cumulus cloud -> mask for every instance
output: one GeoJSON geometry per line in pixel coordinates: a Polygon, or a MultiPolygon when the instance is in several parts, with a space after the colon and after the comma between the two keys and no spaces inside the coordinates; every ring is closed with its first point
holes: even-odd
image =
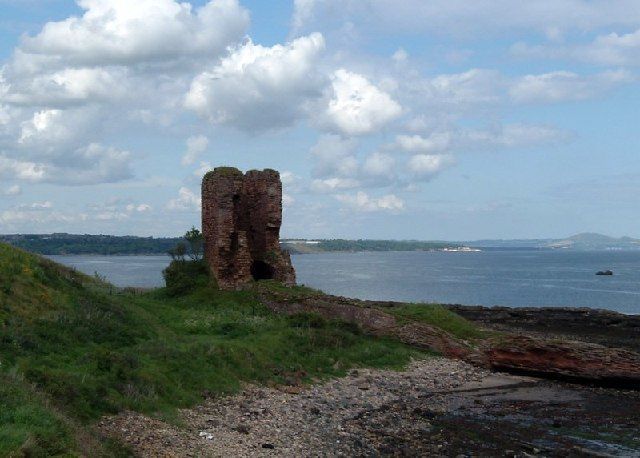
{"type": "MultiPolygon", "coordinates": [[[[83,11],[81,15],[46,24],[38,34],[24,37],[7,62],[0,67],[0,146],[3,174],[10,168],[20,178],[57,183],[86,184],[126,179],[131,175],[125,156],[109,148],[99,153],[93,145],[103,142],[105,135],[131,128],[131,123],[168,126],[181,114],[183,98],[194,76],[208,63],[226,53],[229,46],[237,44],[243,37],[249,25],[249,13],[235,0],[210,0],[200,7],[173,0],[79,0],[78,4],[83,11]],[[91,167],[85,164],[90,160],[96,161],[91,167]]],[[[201,139],[192,146],[195,156],[202,143],[201,139]]]]}
{"type": "Polygon", "coordinates": [[[357,211],[366,212],[376,212],[381,211],[396,212],[404,210],[405,206],[404,201],[393,194],[385,195],[379,198],[373,198],[363,191],[359,191],[355,195],[343,194],[336,195],[335,198],[340,202],[347,205],[350,208],[357,211]]]}
{"type": "Polygon", "coordinates": [[[127,151],[120,150],[112,147],[106,147],[95,142],[85,147],[77,150],[70,155],[70,163],[65,166],[64,170],[52,170],[47,180],[51,182],[59,182],[70,184],[80,185],[117,182],[131,178],[133,174],[131,168],[131,154],[127,151]]]}
{"type": "Polygon", "coordinates": [[[7,102],[18,105],[30,106],[34,105],[61,106],[77,105],[89,101],[121,100],[125,98],[132,88],[128,87],[128,73],[125,69],[113,68],[63,68],[59,70],[40,74],[30,75],[26,78],[19,78],[24,75],[20,72],[16,72],[12,81],[11,90],[5,98],[7,102]]]}
{"type": "Polygon", "coordinates": [[[610,71],[588,76],[582,76],[573,72],[559,71],[536,75],[527,75],[520,78],[512,85],[509,92],[512,99],[519,103],[550,103],[583,100],[598,96],[617,86],[635,81],[635,77],[626,71],[621,70],[617,71],[610,71]]]}
{"type": "Polygon", "coordinates": [[[402,112],[401,106],[389,95],[371,83],[364,76],[340,68],[332,74],[332,86],[333,94],[326,111],[326,121],[343,133],[349,135],[360,135],[370,133],[385,126],[389,122],[397,118],[402,112]]]}
{"type": "Polygon", "coordinates": [[[99,144],[91,144],[85,147],[75,150],[64,157],[65,165],[57,165],[50,163],[27,161],[19,160],[0,155],[0,175],[19,180],[34,182],[41,182],[72,185],[84,185],[110,183],[124,180],[133,177],[130,165],[130,153],[110,147],[105,147],[99,144]]]}
{"type": "Polygon", "coordinates": [[[215,55],[244,35],[249,23],[249,13],[235,0],[213,0],[194,10],[191,4],[168,0],[78,0],[78,5],[86,12],[80,17],[71,17],[59,22],[48,22],[38,35],[31,37],[25,37],[21,46],[22,52],[39,56],[47,56],[49,60],[62,59],[80,65],[135,65],[141,62],[151,62],[173,58],[181,58],[186,55],[215,55]]]}
{"type": "Polygon", "coordinates": [[[440,155],[418,154],[411,157],[407,165],[408,169],[413,176],[421,181],[430,180],[447,167],[454,163],[453,157],[449,155],[440,155]]]}
{"type": "Polygon", "coordinates": [[[185,187],[181,187],[178,192],[178,198],[170,200],[167,204],[167,209],[177,211],[199,211],[201,206],[201,198],[192,191],[185,187]]]}
{"type": "Polygon", "coordinates": [[[208,137],[201,135],[196,136],[192,136],[187,139],[187,149],[183,156],[182,161],[182,165],[190,165],[194,164],[199,156],[208,148],[209,142],[208,137]]]}
{"type": "Polygon", "coordinates": [[[321,97],[325,78],[317,70],[318,59],[326,44],[321,34],[314,33],[297,39],[288,44],[265,47],[249,41],[235,50],[212,69],[202,73],[193,80],[185,101],[186,107],[195,111],[215,124],[229,124],[249,131],[262,130],[289,126],[299,120],[309,107],[309,104],[321,97]]]}
{"type": "Polygon", "coordinates": [[[50,157],[58,155],[64,155],[66,151],[80,147],[89,135],[93,124],[99,114],[90,108],[86,109],[80,108],[67,110],[53,109],[45,109],[34,112],[32,116],[20,122],[19,127],[19,135],[12,149],[17,150],[21,156],[26,154],[30,157],[50,157]]]}

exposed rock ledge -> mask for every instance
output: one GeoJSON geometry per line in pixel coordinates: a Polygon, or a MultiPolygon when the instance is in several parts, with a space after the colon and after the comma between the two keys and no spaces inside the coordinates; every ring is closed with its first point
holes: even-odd
{"type": "Polygon", "coordinates": [[[610,347],[621,347],[640,352],[640,315],[627,315],[607,310],[584,308],[549,307],[535,308],[484,307],[480,306],[448,305],[449,309],[469,320],[493,329],[510,331],[517,330],[523,332],[550,337],[561,336],[569,336],[573,339],[597,343],[610,347]]]}
{"type": "MultiPolygon", "coordinates": [[[[366,332],[374,335],[394,337],[410,345],[435,351],[451,358],[461,359],[478,366],[511,372],[526,373],[548,378],[566,378],[575,381],[611,386],[622,386],[640,390],[640,354],[635,351],[565,338],[555,338],[539,335],[523,335],[509,331],[475,342],[466,342],[442,330],[424,323],[413,322],[403,323],[386,311],[403,304],[388,302],[363,301],[320,294],[296,297],[265,290],[262,294],[263,303],[278,313],[293,314],[304,312],[313,312],[329,319],[338,319],[357,324],[366,332]]],[[[489,311],[480,311],[481,316],[491,315],[489,311]]],[[[570,312],[566,312],[568,316],[575,316],[570,312]]],[[[461,313],[469,318],[469,314],[461,313]]]]}

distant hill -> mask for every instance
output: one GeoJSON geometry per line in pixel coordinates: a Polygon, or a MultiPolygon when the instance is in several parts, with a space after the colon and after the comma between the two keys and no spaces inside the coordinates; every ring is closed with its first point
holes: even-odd
{"type": "Polygon", "coordinates": [[[531,239],[497,240],[483,240],[464,242],[467,245],[475,247],[515,248],[556,249],[587,250],[636,250],[640,249],[640,239],[636,239],[628,237],[617,238],[595,233],[583,233],[562,239],[531,239]]]}
{"type": "Polygon", "coordinates": [[[565,239],[553,241],[547,245],[551,248],[568,248],[580,250],[609,249],[640,249],[640,239],[635,239],[628,237],[616,238],[594,233],[581,233],[565,239]]]}
{"type": "Polygon", "coordinates": [[[164,254],[182,240],[181,238],[161,238],[126,236],[96,235],[80,235],[60,233],[40,235],[28,234],[0,235],[0,241],[31,252],[46,255],[92,255],[131,255],[164,254]]]}

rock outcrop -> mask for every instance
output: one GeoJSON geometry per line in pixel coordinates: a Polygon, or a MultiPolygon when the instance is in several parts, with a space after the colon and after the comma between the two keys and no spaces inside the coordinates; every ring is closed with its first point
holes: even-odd
{"type": "Polygon", "coordinates": [[[564,378],[577,381],[585,381],[604,385],[626,387],[636,389],[640,388],[640,354],[625,349],[605,347],[601,345],[577,341],[534,338],[526,336],[507,335],[485,346],[485,353],[491,369],[510,372],[518,372],[552,378],[564,378]]]}
{"type": "Polygon", "coordinates": [[[274,279],[290,286],[295,284],[295,273],[288,253],[280,249],[279,237],[282,220],[282,185],[278,171],[273,170],[251,171],[244,174],[236,168],[222,167],[205,174],[202,185],[202,225],[205,244],[205,258],[220,289],[237,289],[249,283],[253,280],[274,279]]]}
{"type": "MultiPolygon", "coordinates": [[[[399,320],[391,313],[395,307],[403,307],[403,303],[358,300],[327,295],[320,292],[312,292],[296,295],[264,289],[260,290],[261,301],[274,312],[289,315],[304,313],[315,313],[327,319],[336,319],[357,325],[363,332],[372,335],[397,339],[405,344],[439,353],[449,358],[460,359],[477,366],[505,372],[534,375],[543,378],[562,379],[591,384],[640,389],[640,353],[630,350],[574,340],[560,335],[556,338],[540,336],[534,337],[513,333],[507,327],[495,337],[492,332],[474,341],[465,341],[441,329],[423,322],[399,320]]],[[[564,309],[564,314],[587,314],[587,309],[564,309]]],[[[479,313],[483,308],[469,308],[479,313]]]]}

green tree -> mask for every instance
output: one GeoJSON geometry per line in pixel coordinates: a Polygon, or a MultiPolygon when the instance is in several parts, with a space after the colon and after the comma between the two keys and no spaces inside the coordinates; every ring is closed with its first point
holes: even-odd
{"type": "Polygon", "coordinates": [[[185,235],[184,237],[187,241],[189,245],[189,255],[192,260],[196,261],[202,258],[204,242],[203,235],[199,230],[194,227],[192,227],[185,235]]]}
{"type": "Polygon", "coordinates": [[[184,243],[180,242],[175,247],[168,250],[167,252],[171,257],[174,261],[184,261],[187,250],[186,246],[184,243]]]}

